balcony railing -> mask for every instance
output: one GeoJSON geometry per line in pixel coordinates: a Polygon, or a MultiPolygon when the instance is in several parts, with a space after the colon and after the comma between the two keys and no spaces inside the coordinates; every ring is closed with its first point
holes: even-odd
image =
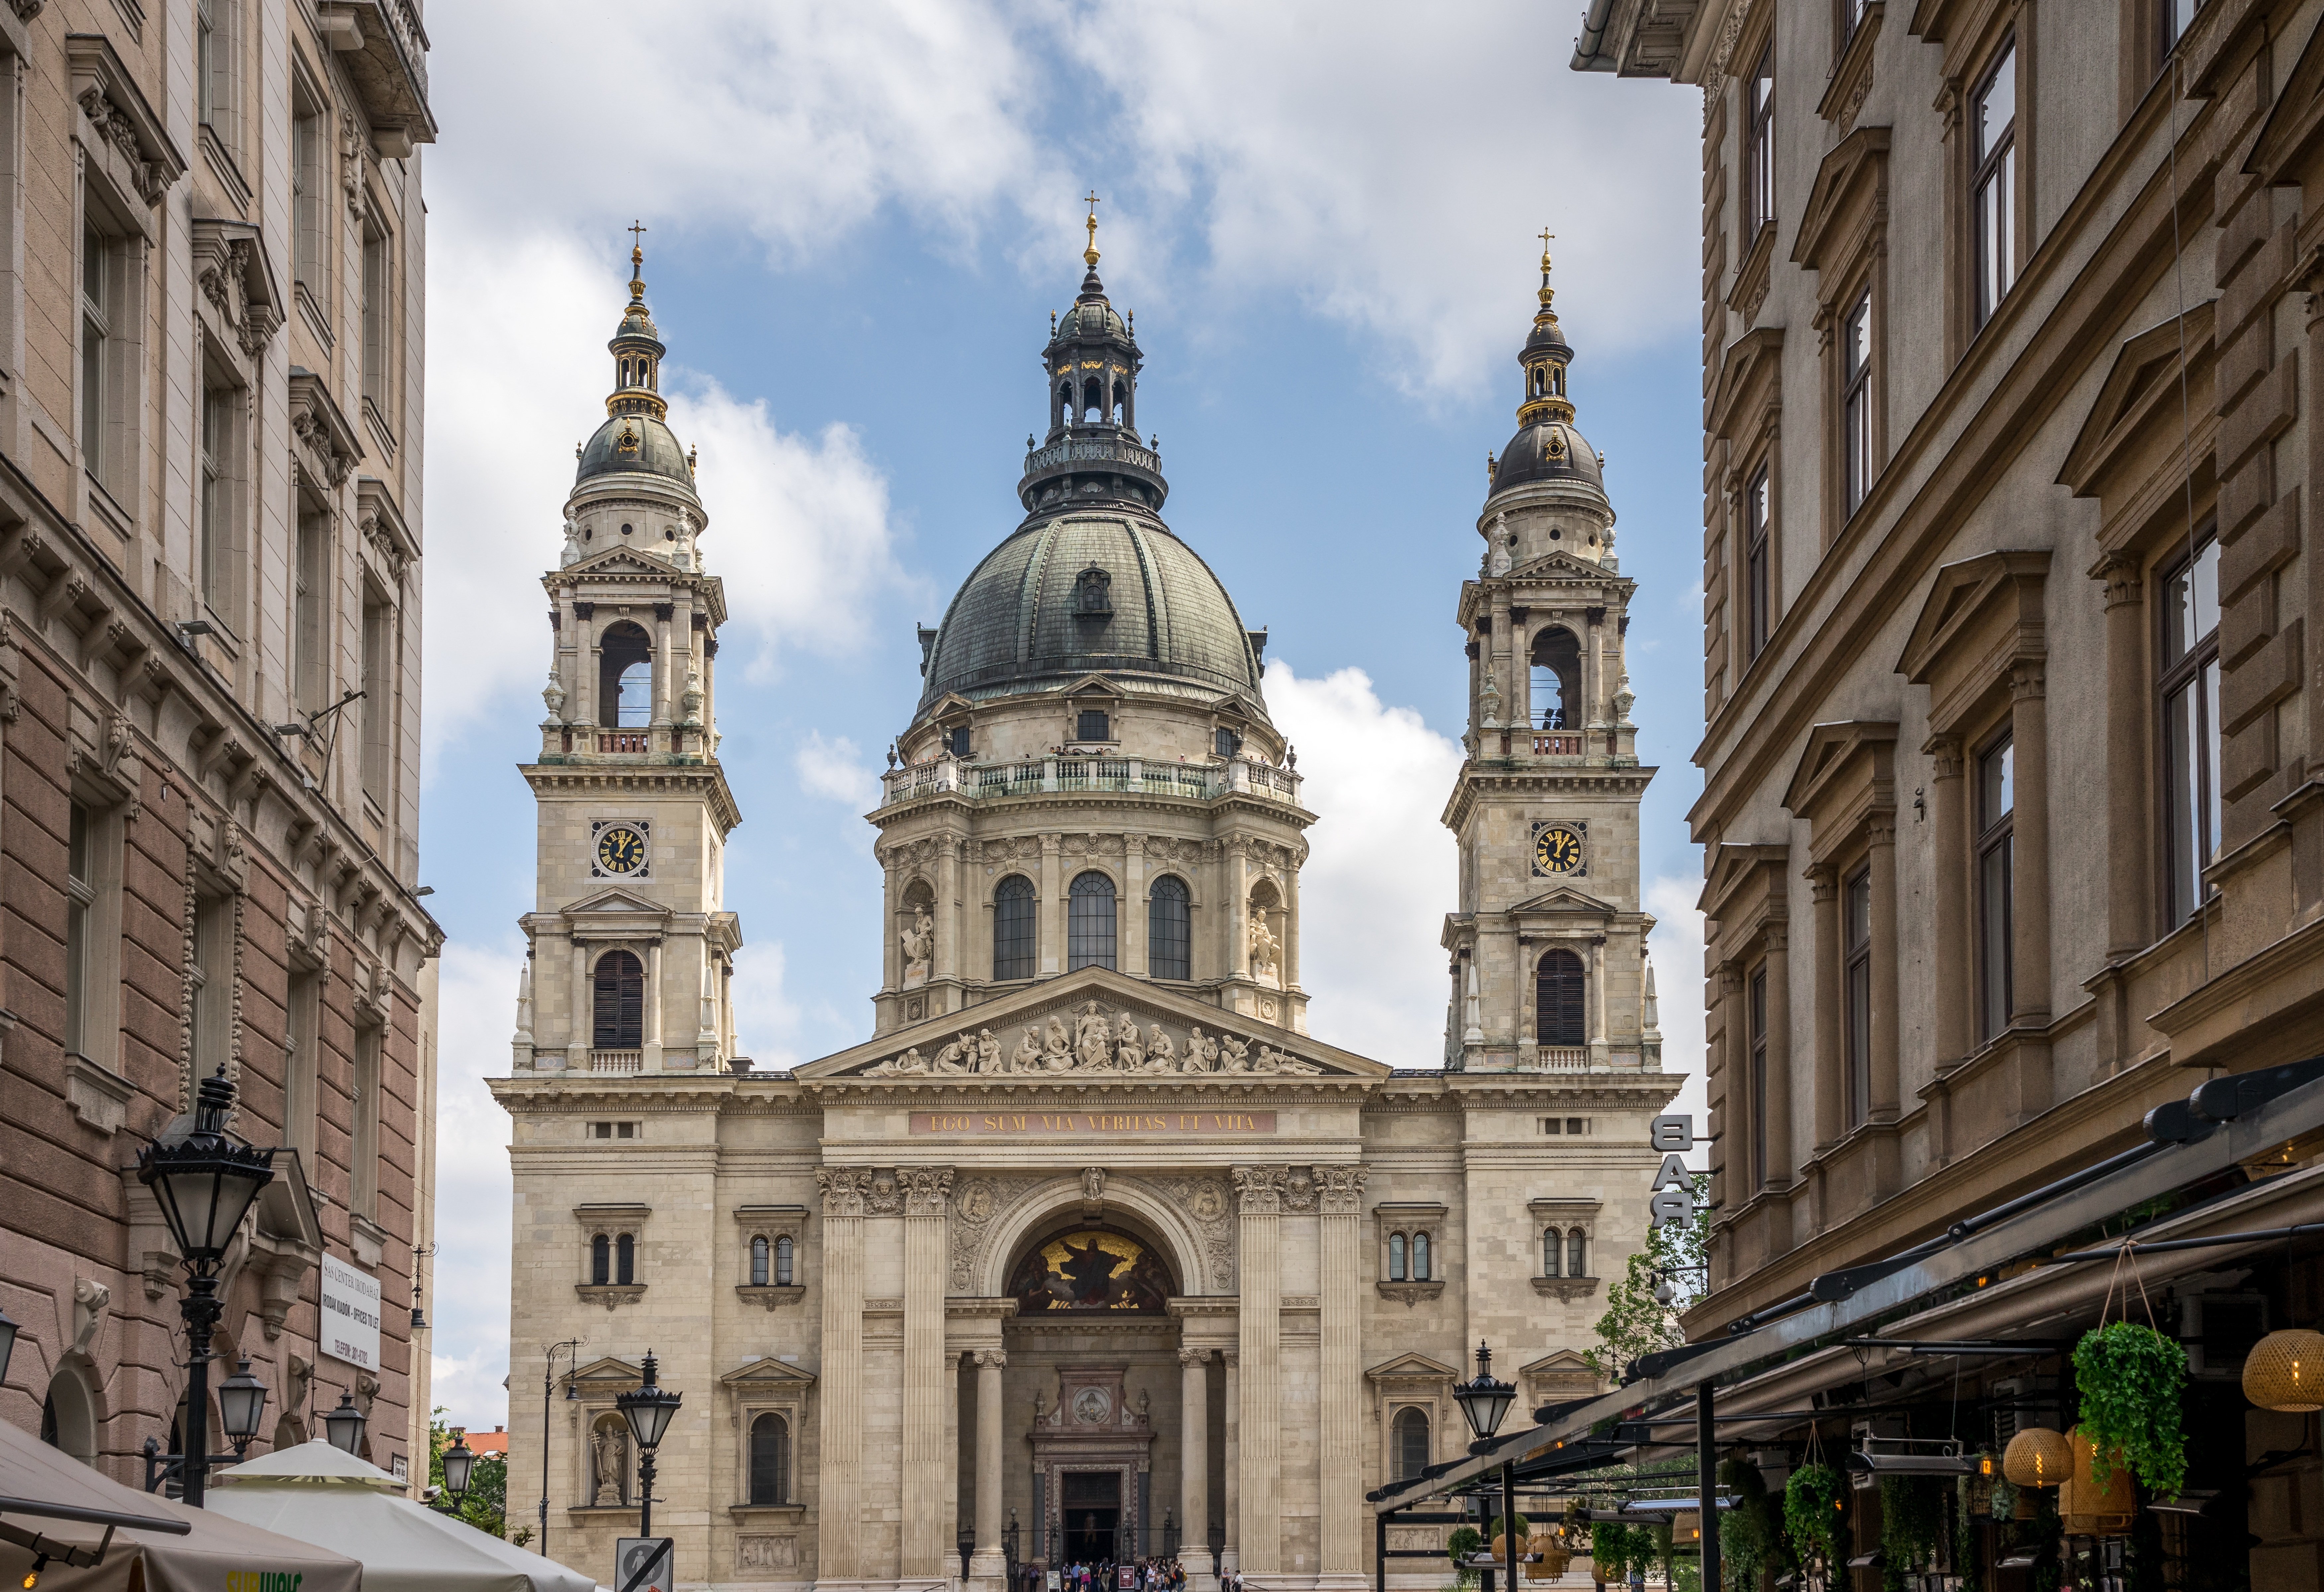
{"type": "Polygon", "coordinates": [[[650,750],[650,735],[648,731],[631,732],[600,732],[597,738],[598,743],[597,749],[600,753],[645,753],[650,750]]]}
{"type": "Polygon", "coordinates": [[[613,1050],[593,1049],[590,1054],[590,1072],[603,1074],[627,1074],[641,1072],[643,1054],[639,1050],[613,1050]]]}
{"type": "Polygon", "coordinates": [[[1158,474],[1158,457],[1152,450],[1119,438],[1103,437],[1083,438],[1068,437],[1028,452],[1024,471],[1028,474],[1070,464],[1087,463],[1120,463],[1158,474]]]}
{"type": "Polygon", "coordinates": [[[1554,1072],[1585,1072],[1589,1070],[1589,1053],[1586,1046],[1540,1046],[1537,1053],[1539,1064],[1542,1070],[1554,1072]]]}
{"type": "Polygon", "coordinates": [[[883,807],[937,794],[954,794],[971,800],[1044,794],[1093,792],[1165,796],[1209,800],[1237,792],[1297,805],[1302,777],[1286,769],[1240,758],[1223,763],[1194,764],[1120,757],[1056,755],[1004,763],[975,763],[947,758],[892,770],[883,777],[883,807]]]}
{"type": "Polygon", "coordinates": [[[1533,751],[1535,756],[1556,756],[1581,755],[1583,750],[1583,737],[1578,733],[1536,733],[1533,737],[1533,751]]]}

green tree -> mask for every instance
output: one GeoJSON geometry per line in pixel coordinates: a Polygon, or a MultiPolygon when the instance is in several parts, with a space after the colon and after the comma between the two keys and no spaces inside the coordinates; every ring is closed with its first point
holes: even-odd
{"type": "MultiPolygon", "coordinates": [[[[506,1460],[503,1456],[480,1457],[472,1468],[469,1489],[456,1511],[456,1517],[475,1528],[498,1537],[505,1537],[506,1460]]],[[[431,1412],[429,1483],[440,1489],[446,1483],[442,1455],[452,1445],[456,1430],[445,1422],[446,1410],[439,1406],[431,1412]]],[[[439,1494],[438,1503],[449,1503],[448,1497],[439,1494]]]]}
{"type": "Polygon", "coordinates": [[[1600,1344],[1584,1351],[1584,1359],[1600,1375],[1618,1380],[1631,1362],[1649,1353],[1683,1346],[1686,1340],[1678,1317],[1701,1296],[1709,1233],[1708,1173],[1692,1173],[1695,1216],[1692,1221],[1672,1222],[1651,1230],[1646,1247],[1629,1255],[1624,1275],[1609,1288],[1606,1309],[1594,1327],[1600,1344]],[[1674,1293],[1668,1303],[1655,1298],[1657,1272],[1674,1293]]]}

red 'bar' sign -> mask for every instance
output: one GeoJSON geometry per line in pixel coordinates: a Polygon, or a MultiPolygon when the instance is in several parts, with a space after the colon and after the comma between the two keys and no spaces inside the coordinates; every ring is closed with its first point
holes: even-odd
{"type": "Polygon", "coordinates": [[[1043,1135],[1125,1137],[1167,1135],[1274,1134],[1277,1123],[1276,1111],[1201,1110],[1102,1111],[973,1110],[952,1112],[913,1112],[908,1130],[914,1136],[1043,1135]]]}

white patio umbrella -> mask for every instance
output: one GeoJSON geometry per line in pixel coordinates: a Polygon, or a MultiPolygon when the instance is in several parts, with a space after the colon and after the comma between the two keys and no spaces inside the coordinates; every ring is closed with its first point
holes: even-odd
{"type": "Polygon", "coordinates": [[[207,1501],[211,1511],[283,1535],[329,1546],[363,1562],[364,1592],[596,1592],[594,1578],[494,1537],[404,1496],[407,1484],[323,1440],[314,1440],[248,1461],[216,1477],[207,1501]]]}

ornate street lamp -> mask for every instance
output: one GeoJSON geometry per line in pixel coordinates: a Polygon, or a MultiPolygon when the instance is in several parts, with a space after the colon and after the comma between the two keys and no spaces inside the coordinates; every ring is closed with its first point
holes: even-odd
{"type": "Polygon", "coordinates": [[[251,1147],[226,1131],[234,1107],[235,1090],[222,1063],[217,1074],[199,1084],[191,1131],[173,1142],[156,1141],[139,1152],[137,1175],[152,1192],[189,1275],[189,1293],[180,1305],[190,1348],[182,1478],[184,1502],[201,1507],[209,1462],[207,1448],[209,1394],[208,1377],[211,1335],[223,1310],[217,1293],[217,1274],[225,1253],[258,1192],[272,1178],[274,1150],[251,1147]]]}
{"type": "Polygon", "coordinates": [[[368,1418],[355,1405],[350,1394],[343,1393],[339,1405],[323,1417],[327,1440],[332,1446],[352,1456],[359,1455],[368,1418]]]}
{"type": "Polygon", "coordinates": [[[444,1491],[451,1505],[438,1512],[456,1515],[459,1514],[471,1484],[474,1468],[479,1457],[466,1444],[464,1429],[456,1429],[453,1433],[454,1442],[440,1457],[445,1479],[444,1491]]]}
{"type": "Polygon", "coordinates": [[[1213,1521],[1208,1531],[1208,1547],[1213,1561],[1212,1578],[1215,1580],[1220,1578],[1222,1569],[1222,1558],[1225,1542],[1225,1528],[1222,1522],[1213,1521]]]}
{"type": "Polygon", "coordinates": [[[968,1578],[970,1562],[976,1544],[973,1524],[964,1523],[956,1532],[956,1547],[961,1561],[961,1575],[964,1581],[968,1578]]]}
{"type": "Polygon", "coordinates": [[[655,1466],[655,1451],[682,1401],[682,1395],[656,1386],[657,1359],[650,1348],[644,1358],[641,1387],[617,1394],[616,1405],[627,1422],[640,1451],[641,1502],[640,1536],[650,1538],[650,1509],[655,1466]]]}
{"type": "Polygon", "coordinates": [[[1471,1380],[1455,1385],[1452,1391],[1476,1440],[1472,1448],[1493,1440],[1515,1396],[1514,1386],[1490,1375],[1490,1350],[1481,1339],[1477,1351],[1477,1374],[1471,1380]]]}
{"type": "Polygon", "coordinates": [[[217,1393],[221,1425],[225,1434],[234,1444],[238,1461],[262,1430],[263,1413],[268,1395],[267,1387],[252,1374],[250,1360],[242,1357],[235,1375],[221,1384],[217,1393]]]}

